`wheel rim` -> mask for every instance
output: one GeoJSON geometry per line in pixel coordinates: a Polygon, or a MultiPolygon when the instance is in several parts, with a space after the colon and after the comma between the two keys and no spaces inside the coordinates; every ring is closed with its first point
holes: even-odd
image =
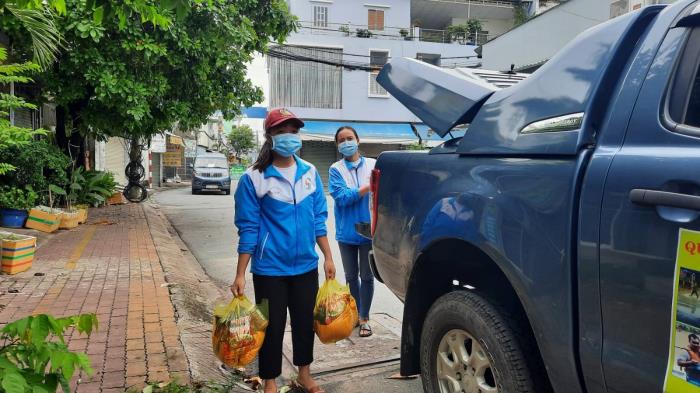
{"type": "Polygon", "coordinates": [[[440,341],[437,353],[437,368],[436,373],[441,393],[497,393],[498,391],[490,362],[484,350],[478,341],[466,331],[459,329],[455,329],[447,332],[440,341]]]}

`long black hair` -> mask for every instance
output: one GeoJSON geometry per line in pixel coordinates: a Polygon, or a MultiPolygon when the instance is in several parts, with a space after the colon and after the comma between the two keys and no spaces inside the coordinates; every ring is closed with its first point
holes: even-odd
{"type": "Polygon", "coordinates": [[[338,145],[338,141],[337,140],[338,136],[343,130],[347,129],[351,130],[354,134],[356,139],[359,141],[360,138],[359,137],[357,132],[353,127],[346,125],[339,128],[338,128],[335,134],[335,138],[334,138],[336,145],[338,145]]]}
{"type": "Polygon", "coordinates": [[[257,170],[262,172],[273,163],[272,146],[272,138],[269,130],[265,130],[265,141],[254,164],[253,165],[253,169],[257,170]]]}

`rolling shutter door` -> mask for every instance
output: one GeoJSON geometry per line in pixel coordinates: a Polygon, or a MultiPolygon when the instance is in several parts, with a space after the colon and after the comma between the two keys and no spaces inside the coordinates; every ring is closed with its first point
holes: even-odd
{"type": "Polygon", "coordinates": [[[314,165],[317,169],[323,182],[325,192],[328,192],[328,179],[330,166],[338,159],[336,155],[336,147],[332,142],[312,141],[304,141],[300,156],[300,157],[314,165]]]}
{"type": "Polygon", "coordinates": [[[125,165],[125,155],[126,155],[122,138],[111,137],[105,145],[105,170],[113,173],[116,182],[121,185],[126,185],[127,181],[124,173],[125,165]]]}

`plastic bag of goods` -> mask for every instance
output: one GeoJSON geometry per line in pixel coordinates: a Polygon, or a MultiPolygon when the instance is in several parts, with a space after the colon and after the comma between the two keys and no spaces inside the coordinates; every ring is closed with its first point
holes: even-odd
{"type": "Polygon", "coordinates": [[[263,343],[268,322],[266,315],[267,302],[257,306],[244,296],[234,298],[229,304],[218,305],[214,311],[214,323],[212,339],[213,349],[219,360],[228,366],[233,368],[244,367],[253,361],[257,355],[263,343]]]}
{"type": "Polygon", "coordinates": [[[327,344],[334,343],[350,336],[358,321],[358,312],[355,300],[351,295],[350,291],[348,286],[343,286],[334,279],[325,281],[325,282],[318,292],[314,311],[314,330],[322,343],[327,344]]]}

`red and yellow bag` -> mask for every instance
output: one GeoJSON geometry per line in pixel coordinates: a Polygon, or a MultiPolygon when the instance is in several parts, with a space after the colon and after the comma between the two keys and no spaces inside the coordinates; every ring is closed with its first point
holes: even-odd
{"type": "Polygon", "coordinates": [[[325,281],[325,282],[318,292],[314,312],[314,330],[322,343],[327,344],[334,343],[349,337],[357,324],[358,320],[358,312],[355,299],[351,296],[350,291],[348,286],[343,286],[334,279],[325,281]]]}
{"type": "Polygon", "coordinates": [[[214,311],[214,323],[212,339],[213,350],[219,360],[228,366],[233,368],[244,367],[253,361],[257,355],[264,341],[268,320],[262,310],[244,296],[235,297],[228,305],[218,305],[214,311]]]}

